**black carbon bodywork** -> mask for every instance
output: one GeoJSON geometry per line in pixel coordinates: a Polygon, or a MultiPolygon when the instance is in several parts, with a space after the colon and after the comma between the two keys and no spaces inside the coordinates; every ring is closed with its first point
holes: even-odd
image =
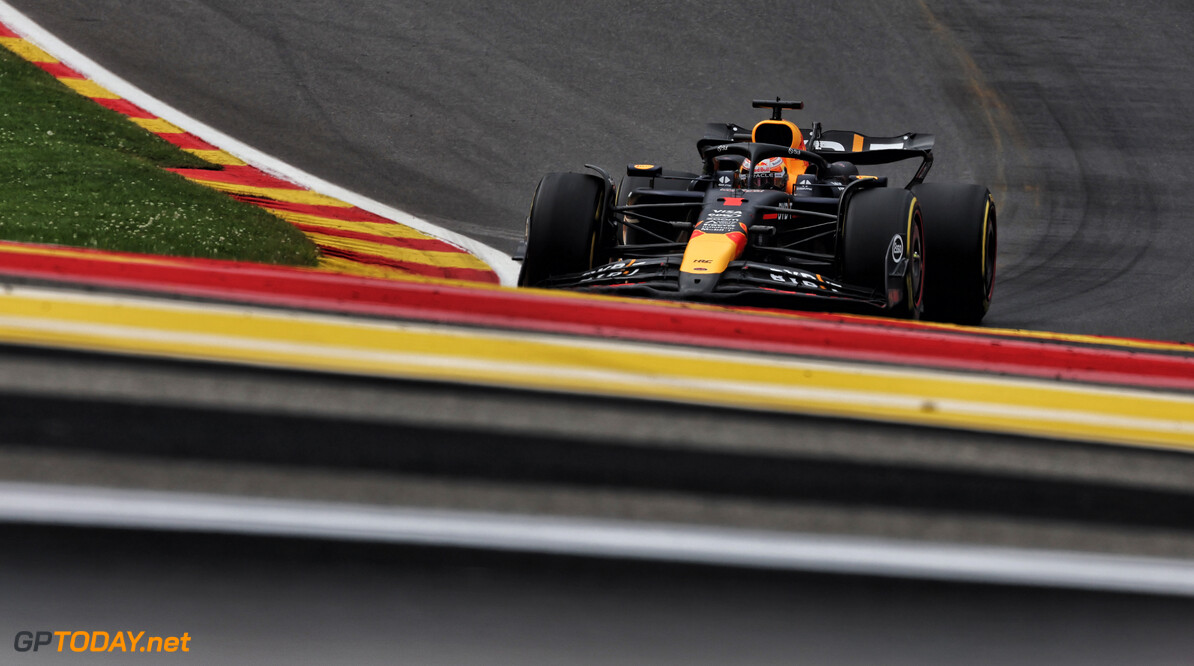
{"type": "MultiPolygon", "coordinates": [[[[922,160],[906,190],[922,183],[932,164],[933,136],[911,133],[893,137],[871,137],[848,131],[823,131],[816,125],[793,142],[808,149],[751,141],[750,130],[730,123],[709,125],[697,145],[702,161],[701,173],[670,171],[651,164],[630,165],[620,186],[604,171],[596,169],[608,188],[592,241],[592,257],[585,270],[551,276],[531,286],[691,301],[776,305],[781,307],[836,310],[895,311],[908,308],[905,278],[912,256],[903,249],[908,239],[896,233],[877,240],[865,259],[885,276],[859,284],[848,279],[847,261],[858,263],[860,258],[844,258],[843,236],[852,201],[867,190],[889,187],[887,178],[858,175],[858,168],[913,159],[922,160]],[[731,260],[692,259],[682,271],[690,242],[702,235],[720,235],[739,245],[731,260]],[[809,165],[781,190],[761,186],[755,170],[760,163],[778,158],[809,165]]],[[[778,102],[773,118],[779,119],[779,108],[800,108],[798,102],[778,102]]],[[[777,102],[757,102],[756,106],[775,107],[777,102]]]]}

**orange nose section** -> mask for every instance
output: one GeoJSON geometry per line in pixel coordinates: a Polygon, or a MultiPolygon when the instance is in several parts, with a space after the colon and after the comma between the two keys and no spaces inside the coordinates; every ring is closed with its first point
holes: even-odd
{"type": "Polygon", "coordinates": [[[725,270],[729,263],[741,255],[745,248],[747,239],[744,232],[716,233],[704,233],[698,230],[693,233],[687,245],[680,268],[681,272],[699,274],[720,274],[725,270]]]}

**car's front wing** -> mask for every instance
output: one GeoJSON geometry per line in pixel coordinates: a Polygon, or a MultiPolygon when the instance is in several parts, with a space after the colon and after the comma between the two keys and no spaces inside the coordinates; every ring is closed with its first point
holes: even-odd
{"type": "MultiPolygon", "coordinates": [[[[836,304],[842,306],[861,305],[882,309],[888,306],[887,295],[871,290],[852,286],[805,269],[748,261],[733,261],[721,275],[717,286],[702,299],[717,301],[754,301],[790,298],[822,301],[814,307],[834,309],[836,304]]],[[[541,286],[613,294],[639,295],[668,299],[680,298],[679,280],[681,257],[677,255],[644,259],[631,259],[610,264],[582,273],[555,278],[541,286]]],[[[801,307],[797,301],[789,302],[790,307],[801,307]]]]}

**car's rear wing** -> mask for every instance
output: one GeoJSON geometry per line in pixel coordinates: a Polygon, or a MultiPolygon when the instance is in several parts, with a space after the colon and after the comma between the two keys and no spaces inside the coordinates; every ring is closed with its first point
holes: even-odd
{"type": "Polygon", "coordinates": [[[918,158],[923,161],[909,185],[922,183],[933,163],[932,149],[936,138],[931,134],[906,133],[898,136],[872,137],[850,131],[836,130],[821,131],[818,124],[804,134],[807,147],[830,162],[845,161],[860,165],[877,165],[918,158]]]}
{"type": "MultiPolygon", "coordinates": [[[[837,130],[822,131],[818,123],[804,133],[807,150],[824,158],[827,162],[846,161],[862,166],[887,164],[909,159],[921,159],[922,163],[908,186],[923,182],[933,162],[932,150],[935,139],[932,134],[907,133],[899,136],[873,137],[851,131],[837,130]]],[[[696,144],[703,159],[709,159],[712,150],[720,146],[737,142],[749,142],[751,138],[750,129],[731,123],[708,123],[704,137],[696,144]]]]}
{"type": "Polygon", "coordinates": [[[872,137],[850,131],[836,130],[820,131],[815,127],[805,132],[805,140],[809,149],[815,152],[836,153],[853,153],[886,150],[909,150],[918,151],[931,150],[936,139],[930,134],[906,133],[902,135],[890,137],[872,137]]]}

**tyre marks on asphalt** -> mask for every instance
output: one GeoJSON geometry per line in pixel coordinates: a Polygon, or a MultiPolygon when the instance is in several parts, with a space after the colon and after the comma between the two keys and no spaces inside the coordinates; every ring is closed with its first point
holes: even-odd
{"type": "Polygon", "coordinates": [[[0,45],[46,71],[75,92],[127,117],[133,123],[213,165],[213,169],[169,169],[184,178],[227,194],[246,203],[258,206],[295,225],[318,246],[321,254],[320,268],[330,272],[400,279],[415,277],[497,284],[499,277],[485,262],[457,246],[339,200],[271,175],[107,90],[0,23],[0,45]]]}

